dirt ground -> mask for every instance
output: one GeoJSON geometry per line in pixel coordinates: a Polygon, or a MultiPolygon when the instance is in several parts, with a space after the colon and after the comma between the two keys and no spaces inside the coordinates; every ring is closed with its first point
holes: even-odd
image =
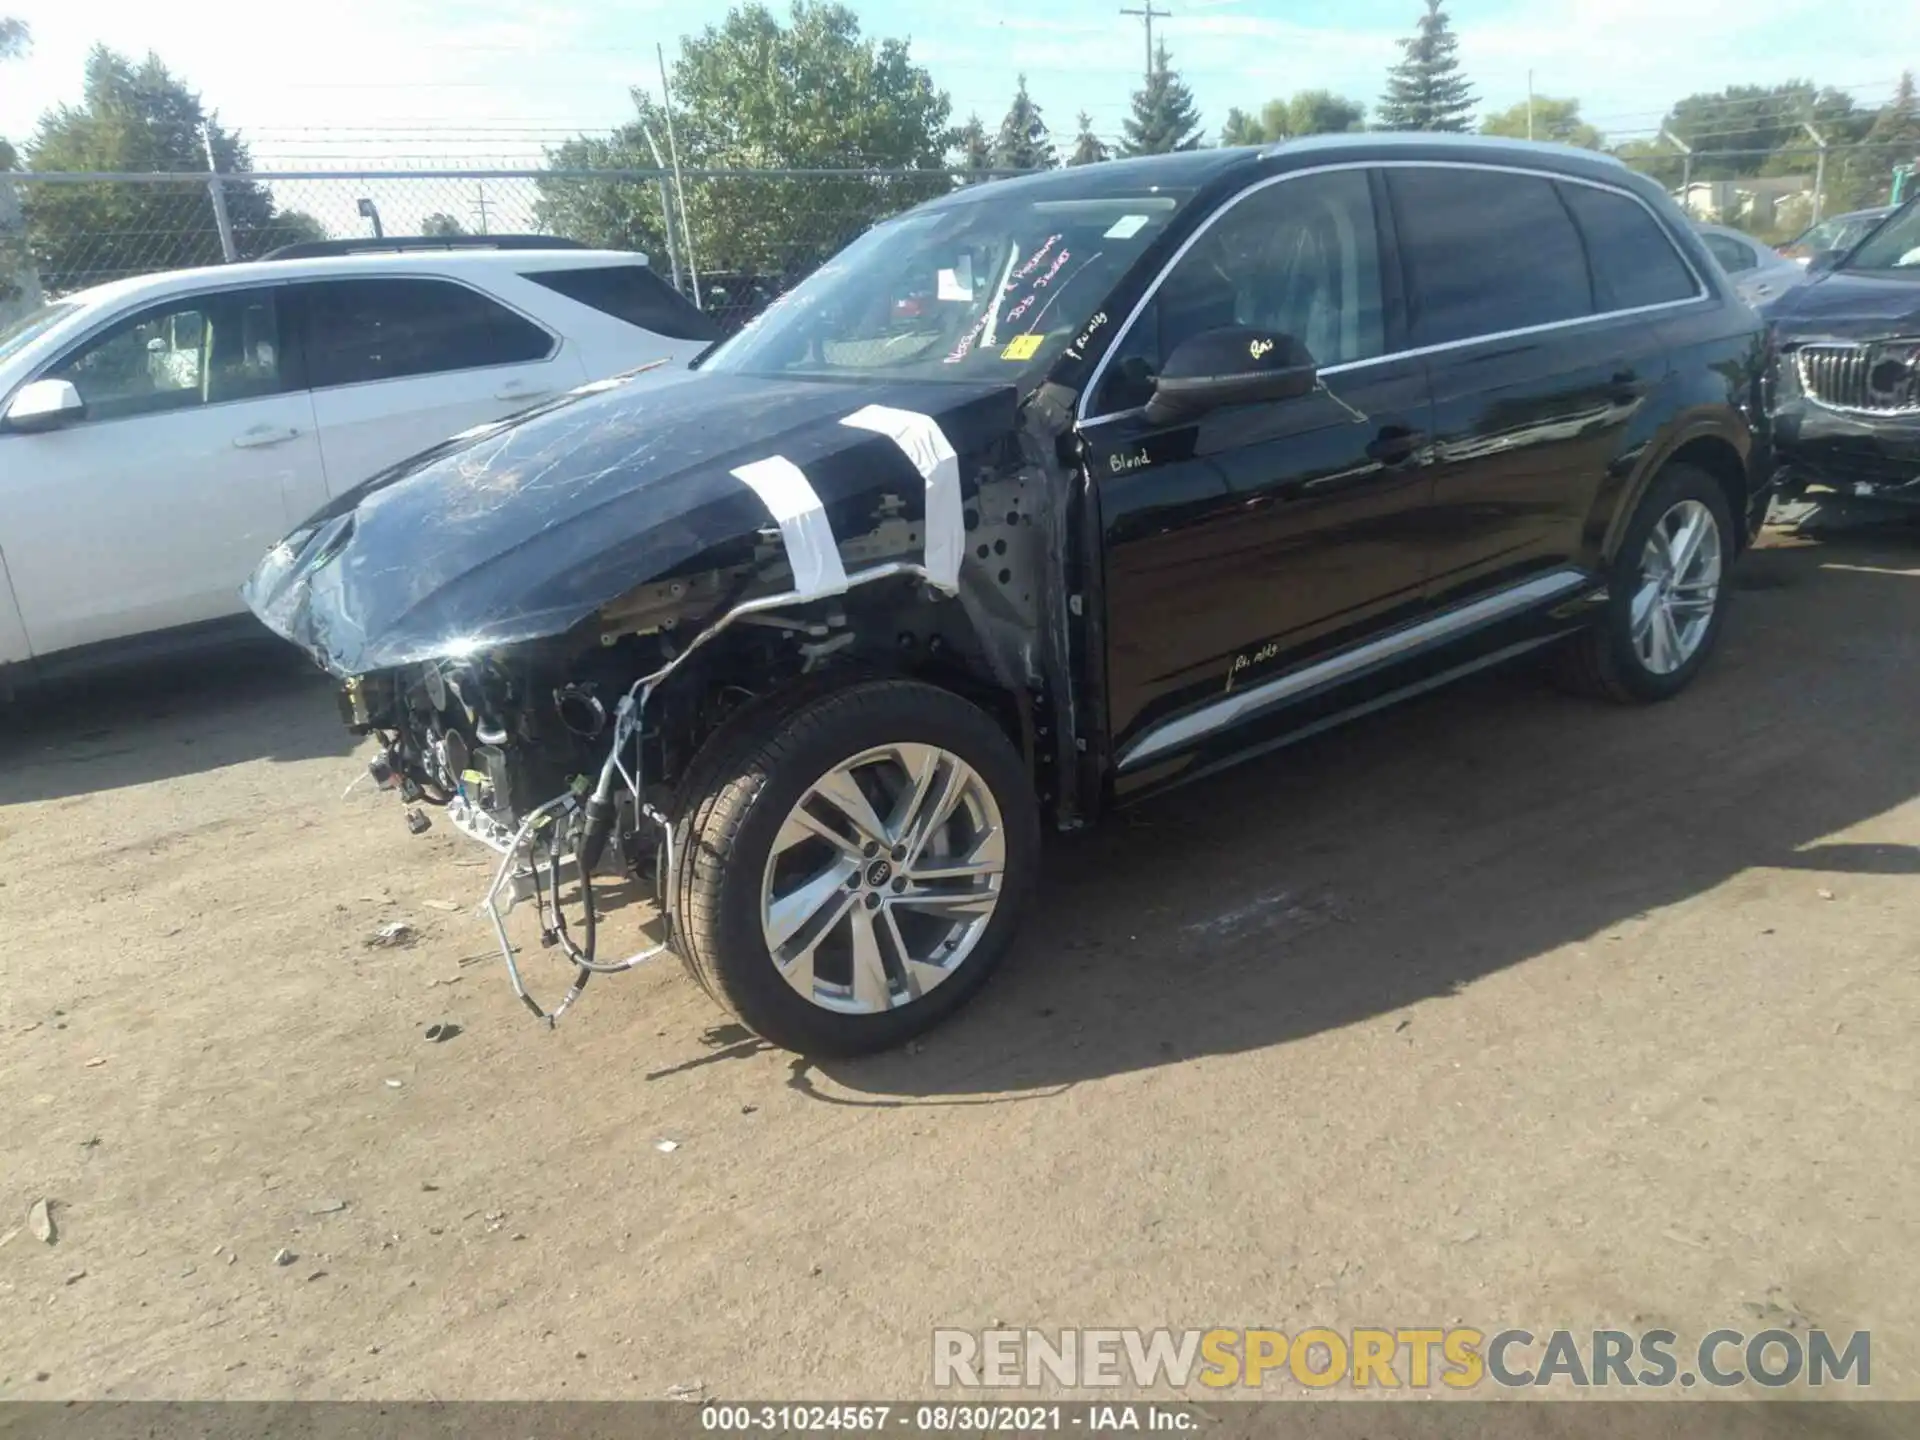
{"type": "MultiPolygon", "coordinates": [[[[0,1098],[0,1397],[660,1397],[678,1385],[715,1397],[886,1398],[928,1394],[933,1326],[1477,1326],[1872,1330],[1874,1393],[1920,1398],[1920,1051],[1920,542],[1887,535],[1768,548],[1743,564],[1722,652],[1687,697],[1638,713],[1563,698],[1525,671],[1492,675],[1247,766],[1052,847],[1040,906],[995,985],[916,1052],[815,1065],[750,1041],[672,965],[597,982],[554,1034],[518,1007],[470,905],[485,881],[481,854],[443,826],[411,838],[391,797],[345,788],[362,767],[321,683],[281,653],[64,693],[9,721],[0,749],[0,1098]],[[364,943],[394,919],[420,932],[410,949],[364,943]],[[35,1237],[28,1209],[51,1197],[57,1243],[35,1237]]],[[[559,964],[536,949],[532,973],[556,994],[559,964]]]]}

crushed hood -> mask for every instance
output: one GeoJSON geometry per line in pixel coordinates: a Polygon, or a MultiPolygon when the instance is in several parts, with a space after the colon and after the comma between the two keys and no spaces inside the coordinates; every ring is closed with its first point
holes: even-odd
{"type": "Polygon", "coordinates": [[[1765,315],[1785,340],[1865,340],[1920,334],[1920,276],[1909,279],[1837,271],[1822,274],[1790,289],[1766,306],[1765,315]]]}
{"type": "Polygon", "coordinates": [[[293,532],[262,560],[242,594],[261,621],[343,676],[561,634],[633,588],[670,575],[712,550],[792,528],[793,517],[778,512],[794,491],[751,483],[769,461],[817,500],[810,533],[833,542],[865,534],[887,513],[926,525],[930,480],[907,440],[846,419],[879,407],[905,416],[952,447],[962,494],[973,494],[980,458],[1014,433],[1018,395],[1011,385],[793,380],[689,372],[664,383],[599,388],[458,437],[345,493],[293,532]]]}

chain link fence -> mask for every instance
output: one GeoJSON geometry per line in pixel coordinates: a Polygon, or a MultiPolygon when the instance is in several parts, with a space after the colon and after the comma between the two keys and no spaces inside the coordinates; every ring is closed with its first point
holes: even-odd
{"type": "MultiPolygon", "coordinates": [[[[282,245],[308,240],[413,236],[544,234],[603,248],[635,250],[728,328],[741,323],[876,221],[963,184],[1012,172],[955,173],[935,170],[818,170],[684,171],[678,181],[666,170],[464,169],[151,175],[0,174],[0,319],[42,293],[53,296],[140,273],[259,257],[282,245]]],[[[1914,160],[1885,146],[1855,145],[1768,154],[1766,168],[1794,173],[1744,176],[1761,162],[1746,152],[1647,154],[1629,160],[1672,191],[1695,218],[1739,225],[1771,241],[1799,231],[1819,216],[1886,199],[1895,167],[1914,160]]]]}
{"type": "Polygon", "coordinates": [[[879,220],[971,181],[1014,172],[966,175],[924,170],[686,171],[676,180],[667,170],[504,170],[255,172],[244,176],[0,173],[0,285],[54,295],[153,271],[258,258],[286,244],[316,240],[540,234],[647,255],[652,266],[731,329],[879,220]]]}

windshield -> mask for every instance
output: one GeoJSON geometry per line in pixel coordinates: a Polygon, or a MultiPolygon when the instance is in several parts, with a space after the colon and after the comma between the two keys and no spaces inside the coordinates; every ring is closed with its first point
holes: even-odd
{"type": "Polygon", "coordinates": [[[1846,270],[1920,270],[1920,206],[1911,203],[1888,220],[1845,262],[1846,270]]]}
{"type": "Polygon", "coordinates": [[[10,324],[0,328],[0,361],[4,361],[49,329],[78,307],[70,303],[56,303],[42,306],[28,313],[10,324]]]}
{"type": "Polygon", "coordinates": [[[1086,328],[1118,280],[1165,227],[1188,194],[1157,187],[1137,195],[1056,199],[992,195],[906,216],[867,233],[713,354],[700,368],[729,373],[976,381],[984,377],[1017,379],[1044,369],[1086,328]]]}

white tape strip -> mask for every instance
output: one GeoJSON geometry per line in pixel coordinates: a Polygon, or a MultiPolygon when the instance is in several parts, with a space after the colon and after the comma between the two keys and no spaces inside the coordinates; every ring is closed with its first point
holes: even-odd
{"type": "Polygon", "coordinates": [[[808,599],[845,592],[848,584],[838,546],[820,500],[802,471],[785,457],[776,456],[732,469],[731,473],[754,489],[780,527],[797,593],[808,599]]]}
{"type": "Polygon", "coordinates": [[[931,584],[950,593],[957,591],[960,566],[966,544],[958,457],[937,422],[927,415],[873,404],[844,418],[841,424],[890,436],[919,471],[926,483],[925,516],[925,566],[931,584]]]}

